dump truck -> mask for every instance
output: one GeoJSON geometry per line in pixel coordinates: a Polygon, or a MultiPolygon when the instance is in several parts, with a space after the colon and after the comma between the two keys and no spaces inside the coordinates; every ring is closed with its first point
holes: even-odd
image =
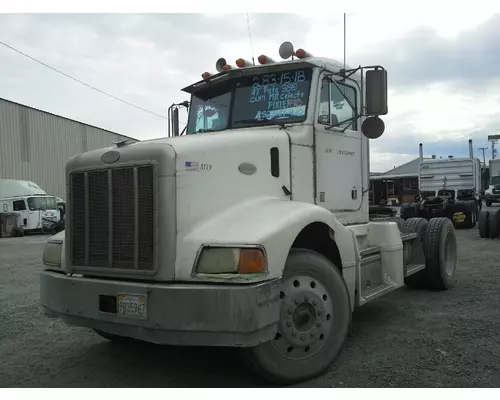
{"type": "Polygon", "coordinates": [[[428,218],[439,217],[445,217],[451,219],[456,228],[463,228],[470,229],[475,226],[482,206],[482,201],[480,193],[481,187],[481,161],[473,156],[473,150],[472,139],[469,139],[469,158],[459,158],[451,156],[447,158],[424,158],[422,142],[419,146],[419,152],[421,160],[419,171],[419,194],[417,203],[402,203],[401,208],[401,218],[406,219],[416,217],[428,218]]]}
{"type": "Polygon", "coordinates": [[[281,63],[264,54],[258,57],[258,65],[240,58],[231,66],[222,58],[216,62],[217,73],[202,73],[202,79],[182,89],[191,96],[187,126],[182,136],[178,127],[172,129],[176,136],[123,144],[79,154],[66,162],[67,193],[66,229],[46,242],[43,258],[45,267],[40,280],[40,299],[45,313],[74,326],[87,327],[108,340],[130,343],[138,340],[166,345],[235,347],[249,369],[274,383],[300,382],[322,374],[335,361],[352,327],[352,311],[406,285],[443,291],[454,285],[457,259],[457,245],[454,226],[448,218],[412,218],[399,225],[389,217],[369,220],[369,142],[383,135],[384,123],[380,116],[387,114],[387,71],[381,66],[346,68],[342,62],[315,56],[286,42],[279,47],[281,63]]]}

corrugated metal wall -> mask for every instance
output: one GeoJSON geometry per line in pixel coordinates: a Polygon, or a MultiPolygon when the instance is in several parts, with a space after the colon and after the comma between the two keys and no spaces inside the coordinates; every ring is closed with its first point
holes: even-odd
{"type": "Polygon", "coordinates": [[[91,126],[1,99],[0,100],[0,178],[9,179],[29,180],[35,182],[49,194],[65,198],[65,183],[64,170],[66,161],[73,156],[91,150],[111,146],[113,142],[126,139],[127,137],[91,126]]]}

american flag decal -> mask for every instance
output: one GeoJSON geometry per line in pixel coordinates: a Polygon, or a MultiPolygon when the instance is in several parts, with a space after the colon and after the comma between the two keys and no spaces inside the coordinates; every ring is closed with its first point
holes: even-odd
{"type": "Polygon", "coordinates": [[[185,164],[185,170],[188,171],[198,171],[199,169],[199,163],[197,162],[192,162],[186,161],[185,164]]]}

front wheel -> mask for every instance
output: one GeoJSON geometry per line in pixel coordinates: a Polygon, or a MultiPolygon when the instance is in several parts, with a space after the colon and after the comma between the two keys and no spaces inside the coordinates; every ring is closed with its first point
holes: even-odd
{"type": "Polygon", "coordinates": [[[253,371],[267,380],[279,383],[293,383],[313,378],[324,372],[336,358],[347,336],[351,317],[351,309],[349,293],[343,279],[336,266],[320,254],[306,249],[292,249],[286,262],[283,278],[281,296],[282,300],[278,332],[273,340],[254,347],[241,349],[240,353],[246,365],[253,371]]]}

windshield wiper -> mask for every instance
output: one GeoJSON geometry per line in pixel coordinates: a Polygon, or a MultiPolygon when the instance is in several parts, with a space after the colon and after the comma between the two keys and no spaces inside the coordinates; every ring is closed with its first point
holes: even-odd
{"type": "MultiPolygon", "coordinates": [[[[200,133],[215,132],[223,130],[223,129],[200,129],[196,131],[196,133],[200,133]]],[[[225,129],[227,128],[223,128],[225,129]]]]}
{"type": "Polygon", "coordinates": [[[267,123],[274,124],[279,124],[274,122],[271,120],[265,120],[267,119],[262,120],[250,119],[246,119],[244,120],[240,120],[232,122],[235,123],[243,123],[262,124],[269,124],[267,123]]]}

